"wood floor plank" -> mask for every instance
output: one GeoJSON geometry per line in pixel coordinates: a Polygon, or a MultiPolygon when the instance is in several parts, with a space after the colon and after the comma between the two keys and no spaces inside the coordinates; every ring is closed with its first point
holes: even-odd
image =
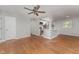
{"type": "Polygon", "coordinates": [[[0,44],[0,53],[3,54],[1,53],[6,54],[79,54],[79,37],[64,35],[60,35],[57,37],[53,39],[49,40],[44,38],[40,36],[33,36],[35,35],[32,36],[27,38],[23,38],[16,40],[15,39],[13,40],[8,41],[1,43],[0,44]]]}

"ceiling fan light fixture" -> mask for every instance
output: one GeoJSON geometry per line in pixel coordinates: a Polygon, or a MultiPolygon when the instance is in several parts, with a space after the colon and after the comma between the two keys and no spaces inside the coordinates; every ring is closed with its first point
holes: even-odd
{"type": "Polygon", "coordinates": [[[26,9],[30,11],[33,11],[27,14],[33,14],[37,16],[40,14],[38,13],[47,13],[44,11],[39,11],[40,5],[35,6],[33,9],[31,9],[24,7],[24,9],[26,9]]]}

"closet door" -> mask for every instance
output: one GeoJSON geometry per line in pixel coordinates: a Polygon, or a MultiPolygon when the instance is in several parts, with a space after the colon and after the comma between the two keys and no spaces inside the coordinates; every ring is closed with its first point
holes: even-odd
{"type": "Polygon", "coordinates": [[[0,40],[2,40],[2,19],[0,15],[0,40]]]}
{"type": "Polygon", "coordinates": [[[16,37],[16,18],[14,17],[6,16],[5,19],[5,39],[15,39],[16,37]]]}

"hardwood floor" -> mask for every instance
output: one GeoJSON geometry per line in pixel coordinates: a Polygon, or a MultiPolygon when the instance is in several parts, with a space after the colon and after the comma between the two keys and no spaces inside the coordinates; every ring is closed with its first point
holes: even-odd
{"type": "Polygon", "coordinates": [[[34,36],[26,38],[19,39],[17,40],[18,39],[8,41],[1,43],[0,44],[0,53],[8,54],[6,53],[13,54],[73,54],[71,53],[78,54],[79,52],[79,37],[71,36],[63,35],[59,35],[59,36],[51,40],[46,39],[38,36],[34,36]]]}

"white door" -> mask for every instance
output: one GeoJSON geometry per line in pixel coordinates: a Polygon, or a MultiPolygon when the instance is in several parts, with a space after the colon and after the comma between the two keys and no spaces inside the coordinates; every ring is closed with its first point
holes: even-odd
{"type": "Polygon", "coordinates": [[[16,18],[14,17],[6,16],[5,19],[5,39],[12,39],[16,38],[16,18]]]}

